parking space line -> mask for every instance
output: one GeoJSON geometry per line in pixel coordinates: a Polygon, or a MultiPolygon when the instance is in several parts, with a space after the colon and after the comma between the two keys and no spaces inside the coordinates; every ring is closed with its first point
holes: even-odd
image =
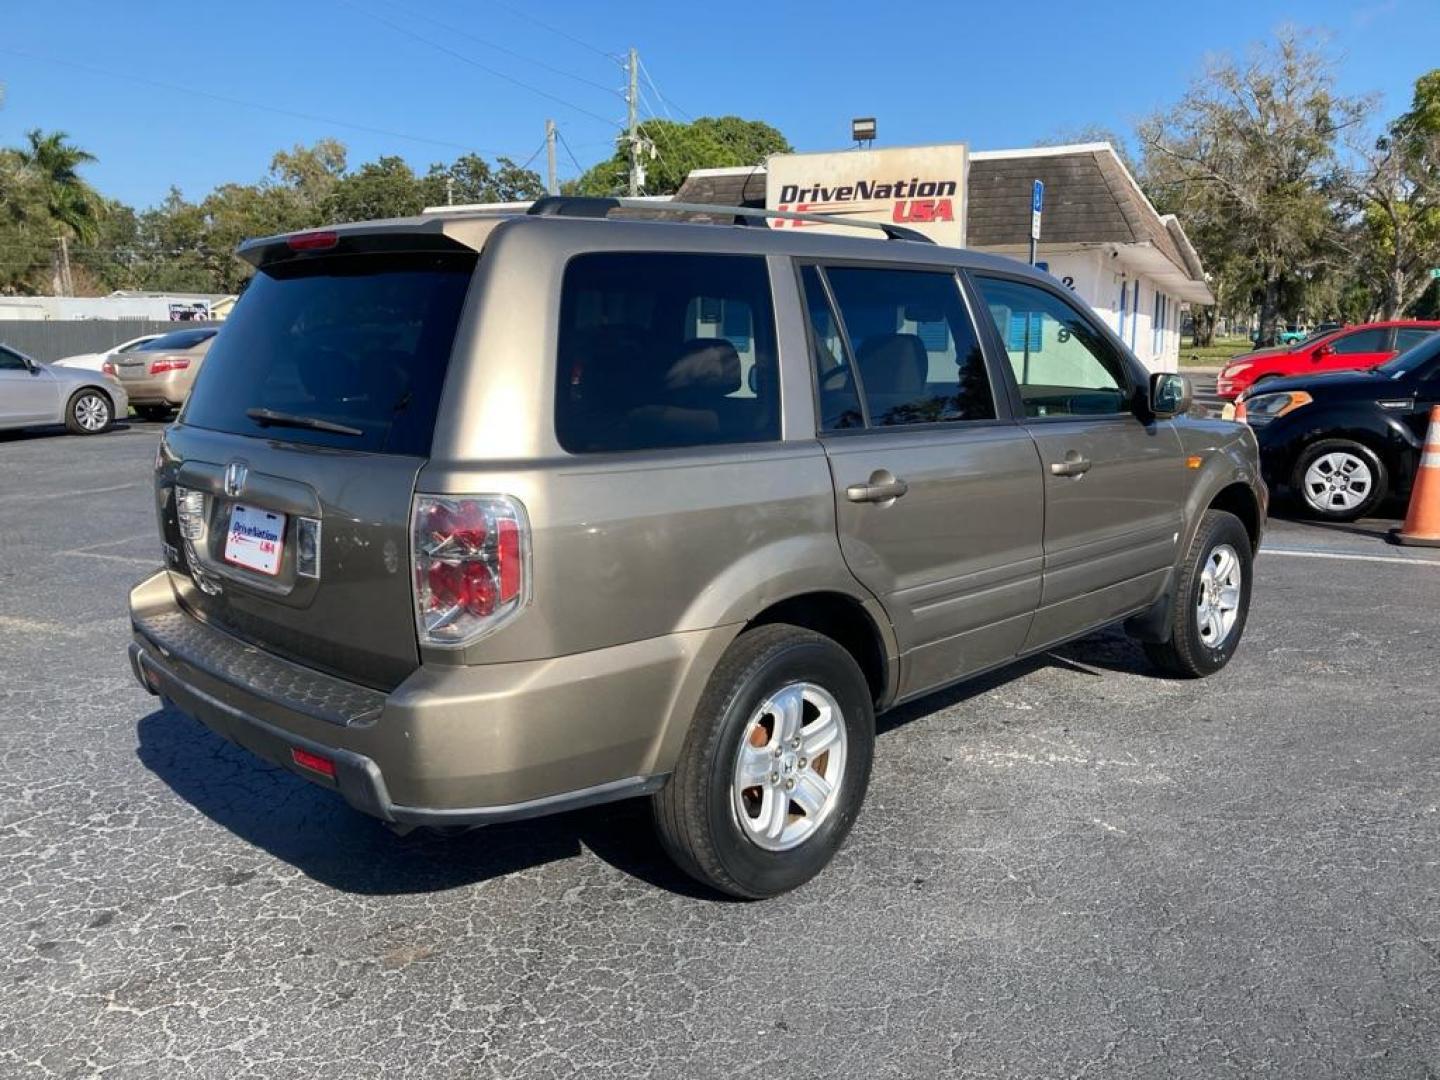
{"type": "Polygon", "coordinates": [[[160,564],[158,557],[154,559],[147,559],[78,550],[56,552],[57,555],[87,558],[138,565],[148,567],[159,568],[160,564]]]}
{"type": "Polygon", "coordinates": [[[1398,556],[1386,556],[1361,553],[1328,550],[1321,548],[1280,548],[1262,547],[1259,554],[1303,558],[1325,558],[1350,561],[1360,561],[1418,566],[1440,567],[1440,560],[1398,556]]]}

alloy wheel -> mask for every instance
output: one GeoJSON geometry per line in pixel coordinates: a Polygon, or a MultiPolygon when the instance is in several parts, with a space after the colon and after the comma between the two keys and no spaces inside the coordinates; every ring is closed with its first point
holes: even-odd
{"type": "Polygon", "coordinates": [[[1196,606],[1197,626],[1202,643],[1212,649],[1219,648],[1228,638],[1238,620],[1242,589],[1243,570],[1237,552],[1229,544],[1220,544],[1211,550],[1202,566],[1196,606]]]}
{"type": "Polygon", "coordinates": [[[792,683],[773,693],[753,713],[745,729],[736,758],[732,784],[732,804],[737,821],[748,838],[765,850],[782,851],[794,848],[813,835],[839,804],[848,741],[844,719],[835,697],[822,687],[811,683],[792,683]]]}

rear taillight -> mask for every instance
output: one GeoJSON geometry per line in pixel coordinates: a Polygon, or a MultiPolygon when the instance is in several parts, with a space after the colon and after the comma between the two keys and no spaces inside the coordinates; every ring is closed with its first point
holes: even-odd
{"type": "Polygon", "coordinates": [[[117,369],[112,361],[107,360],[102,363],[101,368],[102,374],[112,377],[117,377],[117,369]]]}
{"type": "Polygon", "coordinates": [[[151,361],[148,370],[150,375],[156,375],[171,371],[178,371],[187,369],[190,364],[189,358],[164,358],[151,361]]]}
{"type": "Polygon", "coordinates": [[[423,644],[462,647],[492,632],[520,611],[530,599],[529,528],[523,506],[516,499],[499,494],[468,497],[420,495],[415,500],[412,524],[412,551],[418,631],[423,644]]]}

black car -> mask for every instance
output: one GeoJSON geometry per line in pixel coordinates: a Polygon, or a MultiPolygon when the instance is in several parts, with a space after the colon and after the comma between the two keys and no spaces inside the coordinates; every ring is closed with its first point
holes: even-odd
{"type": "Polygon", "coordinates": [[[1440,335],[1435,335],[1384,364],[1366,371],[1343,371],[1268,382],[1245,393],[1236,414],[1251,425],[1259,442],[1264,478],[1273,491],[1284,487],[1311,514],[1332,521],[1354,520],[1373,512],[1387,495],[1408,496],[1425,436],[1431,406],[1440,402],[1440,335]]]}

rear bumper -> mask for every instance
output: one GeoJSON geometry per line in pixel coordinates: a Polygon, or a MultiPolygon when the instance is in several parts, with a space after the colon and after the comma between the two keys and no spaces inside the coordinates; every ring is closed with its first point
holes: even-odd
{"type": "Polygon", "coordinates": [[[147,405],[162,404],[177,407],[184,403],[194,377],[187,371],[176,371],[160,375],[115,380],[127,393],[131,404],[147,405]]]}
{"type": "Polygon", "coordinates": [[[694,663],[722,648],[730,632],[722,630],[678,634],[552,660],[452,668],[425,665],[389,694],[351,683],[277,657],[194,619],[177,601],[167,571],[160,571],[133,590],[131,664],[138,681],[225,738],[264,759],[338,793],[359,811],[402,825],[474,825],[541,815],[656,791],[669,771],[657,761],[666,725],[683,681],[694,663]],[[296,762],[296,749],[334,763],[333,778],[296,762]]]}

